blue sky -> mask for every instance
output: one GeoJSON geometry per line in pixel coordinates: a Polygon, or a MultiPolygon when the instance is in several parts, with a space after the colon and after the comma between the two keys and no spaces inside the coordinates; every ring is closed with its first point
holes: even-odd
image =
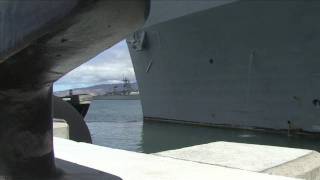
{"type": "Polygon", "coordinates": [[[132,81],[135,81],[135,77],[133,68],[127,45],[125,41],[123,40],[109,49],[101,53],[94,58],[70,72],[56,82],[54,84],[54,91],[58,91],[70,89],[75,88],[86,87],[94,85],[101,84],[117,83],[121,81],[124,76],[128,78],[132,81]]]}

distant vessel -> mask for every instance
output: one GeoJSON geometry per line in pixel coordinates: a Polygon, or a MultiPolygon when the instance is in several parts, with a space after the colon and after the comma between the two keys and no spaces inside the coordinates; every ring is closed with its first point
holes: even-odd
{"type": "Polygon", "coordinates": [[[223,1],[152,1],[149,19],[144,27],[131,35],[127,40],[141,94],[142,105],[145,119],[226,127],[266,130],[305,132],[320,133],[320,127],[320,24],[320,4],[316,1],[248,1],[227,0],[223,1]]]}
{"type": "Polygon", "coordinates": [[[122,80],[123,84],[122,83],[122,87],[119,91],[118,89],[118,85],[113,86],[113,91],[104,95],[100,95],[96,96],[93,97],[93,100],[139,100],[140,98],[139,91],[134,91],[134,89],[132,88],[130,80],[128,78],[124,77],[122,80]]]}

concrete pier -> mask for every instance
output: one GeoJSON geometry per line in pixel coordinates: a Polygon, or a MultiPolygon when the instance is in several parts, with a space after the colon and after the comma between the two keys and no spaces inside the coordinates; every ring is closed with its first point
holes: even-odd
{"type": "MultiPolygon", "coordinates": [[[[99,171],[110,175],[109,179],[118,178],[124,180],[205,180],[210,180],[214,179],[221,180],[241,179],[278,180],[289,180],[294,178],[272,175],[245,170],[228,167],[224,167],[207,163],[195,162],[188,159],[180,159],[169,157],[161,157],[160,154],[145,154],[115,149],[89,144],[77,142],[59,138],[54,138],[54,146],[56,158],[64,161],[99,171]],[[107,163],[111,161],[114,163],[107,163]]],[[[210,159],[211,154],[205,154],[205,150],[196,156],[208,157],[210,159]]],[[[86,175],[85,173],[79,173],[75,172],[72,177],[82,177],[86,175]]],[[[90,179],[99,179],[98,174],[100,173],[93,173],[90,179]]],[[[300,150],[296,152],[298,156],[302,156],[306,153],[300,150]]],[[[257,165],[264,162],[262,160],[256,161],[252,165],[253,168],[255,163],[257,165]]],[[[234,159],[241,158],[245,158],[243,157],[233,156],[234,159]]],[[[63,169],[69,169],[64,167],[62,163],[63,169]]]]}
{"type": "Polygon", "coordinates": [[[320,154],[314,151],[301,149],[288,148],[272,146],[258,145],[240,143],[220,142],[213,142],[215,143],[204,144],[180,149],[161,152],[154,155],[200,163],[236,169],[277,175],[290,177],[301,178],[309,180],[316,180],[320,179],[320,154]]]}

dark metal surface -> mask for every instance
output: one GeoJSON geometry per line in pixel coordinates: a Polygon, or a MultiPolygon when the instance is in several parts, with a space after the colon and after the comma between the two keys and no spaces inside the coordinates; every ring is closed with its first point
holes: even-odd
{"type": "MultiPolygon", "coordinates": [[[[23,177],[28,175],[35,176],[47,176],[54,172],[55,167],[53,161],[52,128],[51,110],[52,106],[51,98],[52,94],[51,86],[32,89],[8,89],[0,88],[0,163],[2,174],[10,174],[16,176],[23,177]]],[[[1,81],[2,85],[6,82],[1,81]]]]}
{"type": "Polygon", "coordinates": [[[82,142],[92,143],[92,141],[90,133],[88,128],[84,120],[84,116],[83,118],[74,107],[69,103],[62,100],[58,97],[53,96],[53,104],[54,108],[53,112],[54,118],[62,119],[66,121],[68,123],[69,129],[69,137],[70,139],[75,141],[82,142]]]}
{"type": "Polygon", "coordinates": [[[129,33],[136,29],[144,23],[146,17],[145,12],[149,8],[145,0],[125,1],[102,0],[90,1],[47,1],[36,0],[32,1],[1,1],[0,10],[4,17],[0,23],[1,30],[0,39],[1,44],[0,61],[0,175],[12,177],[48,177],[55,174],[55,169],[52,140],[52,83],[68,72],[100,53],[122,39],[129,33]],[[22,26],[16,23],[25,22],[22,26]]]}

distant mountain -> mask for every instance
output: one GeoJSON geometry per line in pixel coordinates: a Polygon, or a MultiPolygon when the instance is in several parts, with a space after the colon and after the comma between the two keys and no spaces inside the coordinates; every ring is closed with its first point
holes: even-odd
{"type": "MultiPolygon", "coordinates": [[[[102,95],[110,93],[114,91],[123,91],[123,84],[121,83],[117,84],[104,84],[92,86],[91,87],[79,88],[73,89],[73,93],[74,95],[79,94],[89,94],[93,96],[102,95]]],[[[64,90],[66,91],[60,91],[54,92],[54,95],[61,97],[69,95],[69,90],[64,90]]],[[[136,82],[132,83],[130,83],[133,91],[138,91],[138,86],[136,82]]]]}

